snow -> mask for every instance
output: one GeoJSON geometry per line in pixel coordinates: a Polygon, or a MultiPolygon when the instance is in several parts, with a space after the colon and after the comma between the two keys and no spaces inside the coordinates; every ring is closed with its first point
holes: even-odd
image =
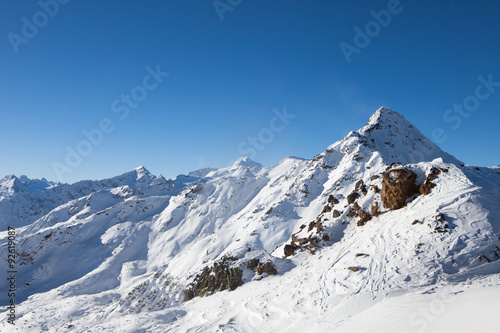
{"type": "MultiPolygon", "coordinates": [[[[202,169],[171,179],[154,176],[143,167],[110,179],[80,182],[72,185],[51,183],[8,176],[0,181],[0,224],[17,226],[17,249],[20,254],[18,283],[18,320],[15,327],[0,318],[0,331],[38,331],[113,332],[214,332],[385,331],[389,332],[450,331],[496,331],[492,308],[498,305],[500,270],[500,204],[500,174],[497,168],[479,168],[461,165],[457,159],[443,152],[397,112],[382,107],[374,113],[366,126],[330,146],[311,160],[288,157],[270,169],[248,158],[240,158],[231,166],[219,169],[202,169]],[[380,196],[373,188],[382,188],[381,173],[403,166],[417,174],[417,182],[422,183],[434,167],[441,170],[429,194],[411,197],[404,208],[392,211],[383,208],[380,196]],[[233,291],[225,291],[184,302],[184,289],[205,268],[225,255],[239,257],[234,265],[242,269],[245,284],[233,291]],[[294,256],[283,258],[283,249],[293,238],[314,237],[316,228],[309,231],[308,224],[320,220],[330,240],[321,241],[314,255],[297,249],[294,256]],[[381,214],[360,227],[349,213],[347,198],[361,179],[369,190],[356,201],[367,212],[377,202],[381,214]],[[258,277],[246,267],[246,262],[254,258],[274,261],[279,275],[258,277]],[[340,218],[323,211],[330,194],[340,201],[332,207],[340,211],[340,218]],[[438,316],[424,312],[445,302],[438,316]]],[[[7,233],[0,233],[0,246],[5,250],[7,233]]],[[[0,295],[0,304],[7,305],[6,295],[0,295]]],[[[0,260],[0,270],[6,271],[6,263],[0,260]]],[[[0,287],[5,289],[7,281],[2,279],[0,287]]]]}

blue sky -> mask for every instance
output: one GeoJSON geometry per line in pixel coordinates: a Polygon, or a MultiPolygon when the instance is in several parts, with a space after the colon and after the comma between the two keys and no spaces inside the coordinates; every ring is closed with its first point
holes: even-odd
{"type": "Polygon", "coordinates": [[[204,167],[222,167],[246,153],[262,164],[272,166],[288,155],[311,158],[348,133],[363,126],[374,111],[383,104],[401,113],[444,150],[468,164],[490,166],[499,164],[500,76],[500,3],[496,1],[327,1],[266,1],[262,0],[178,1],[94,1],[42,0],[5,2],[1,12],[0,75],[0,159],[0,175],[12,174],[70,182],[111,177],[144,164],[153,173],[170,177],[204,167]],[[357,50],[346,57],[340,46],[348,44],[357,50]],[[466,103],[466,111],[453,107],[466,103]],[[68,159],[69,151],[79,154],[68,159]],[[366,37],[355,36],[360,29],[366,37]],[[92,134],[89,140],[82,131],[92,134]]]}

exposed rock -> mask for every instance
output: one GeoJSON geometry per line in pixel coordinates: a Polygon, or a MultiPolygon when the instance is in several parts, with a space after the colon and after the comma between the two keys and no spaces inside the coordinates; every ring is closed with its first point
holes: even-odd
{"type": "Polygon", "coordinates": [[[371,215],[375,217],[377,217],[379,215],[378,208],[378,202],[375,202],[375,204],[371,206],[371,215]]]}
{"type": "Polygon", "coordinates": [[[352,193],[347,196],[348,205],[349,204],[351,204],[355,202],[360,196],[356,191],[353,191],[352,193]]]}
{"type": "Polygon", "coordinates": [[[201,274],[197,275],[194,281],[189,286],[185,293],[186,300],[189,300],[197,296],[207,296],[212,294],[217,291],[228,290],[232,291],[243,284],[242,277],[243,271],[236,267],[230,267],[231,262],[239,259],[237,258],[224,256],[210,267],[205,267],[201,274]]]}
{"type": "Polygon", "coordinates": [[[323,234],[322,239],[324,241],[329,241],[330,240],[330,236],[326,234],[323,234]]]}
{"type": "Polygon", "coordinates": [[[359,267],[355,266],[350,266],[346,268],[351,271],[356,272],[360,271],[359,267]]]}
{"type": "Polygon", "coordinates": [[[361,193],[364,195],[366,195],[368,191],[366,185],[363,184],[360,188],[361,193]]]}
{"type": "Polygon", "coordinates": [[[326,213],[331,211],[333,209],[328,205],[324,206],[324,207],[322,211],[322,213],[326,213]]]}
{"type": "Polygon", "coordinates": [[[252,270],[255,271],[255,269],[259,266],[260,262],[260,260],[258,259],[250,259],[247,265],[247,268],[252,270]]]}
{"type": "Polygon", "coordinates": [[[302,246],[308,243],[309,241],[309,239],[307,238],[301,238],[299,241],[299,245],[302,246]]]}
{"type": "Polygon", "coordinates": [[[322,232],[324,228],[324,226],[321,222],[317,222],[316,225],[316,233],[318,233],[318,234],[322,232]]]}
{"type": "Polygon", "coordinates": [[[432,172],[430,173],[436,176],[440,174],[441,172],[442,171],[438,168],[433,167],[430,172],[432,172]]]}
{"type": "Polygon", "coordinates": [[[375,186],[372,186],[372,188],[375,193],[379,193],[380,191],[379,187],[377,185],[373,185],[375,186]]]}
{"type": "Polygon", "coordinates": [[[329,204],[334,205],[339,203],[339,201],[335,198],[334,197],[334,196],[330,194],[327,200],[329,204]]]}
{"type": "Polygon", "coordinates": [[[370,219],[371,221],[372,216],[368,213],[360,209],[358,213],[360,218],[361,219],[357,222],[357,226],[362,226],[366,224],[370,219]]]}
{"type": "Polygon", "coordinates": [[[262,273],[266,273],[269,275],[274,275],[278,274],[274,264],[270,261],[267,261],[264,263],[259,264],[257,268],[256,269],[256,273],[260,275],[264,274],[262,273]]]}
{"type": "Polygon", "coordinates": [[[332,217],[335,218],[340,217],[341,213],[337,210],[333,210],[332,217]]]}
{"type": "Polygon", "coordinates": [[[422,195],[428,195],[431,189],[435,187],[437,185],[432,182],[432,180],[435,179],[435,178],[432,173],[427,176],[425,182],[419,186],[419,193],[422,195]]]}
{"type": "Polygon", "coordinates": [[[355,210],[351,208],[350,208],[347,213],[348,218],[349,217],[353,217],[356,216],[357,213],[356,210],[355,210]]]}
{"type": "Polygon", "coordinates": [[[423,224],[423,222],[419,220],[414,220],[412,223],[412,225],[419,224],[423,224]]]}
{"type": "Polygon", "coordinates": [[[285,245],[284,249],[284,253],[286,257],[291,256],[293,256],[295,251],[295,248],[297,248],[292,246],[292,245],[286,244],[288,245],[285,245]]]}
{"type": "Polygon", "coordinates": [[[405,205],[406,199],[418,193],[418,186],[415,185],[415,181],[417,177],[415,173],[405,168],[403,169],[397,169],[384,173],[383,178],[383,185],[381,195],[383,206],[388,209],[393,210],[401,208],[405,205]]]}

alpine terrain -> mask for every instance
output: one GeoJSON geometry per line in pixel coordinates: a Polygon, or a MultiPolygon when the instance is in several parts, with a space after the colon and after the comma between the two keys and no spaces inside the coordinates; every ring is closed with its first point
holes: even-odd
{"type": "Polygon", "coordinates": [[[383,106],[373,114],[365,126],[333,144],[310,160],[288,156],[271,169],[247,158],[241,158],[228,168],[199,170],[171,179],[153,175],[143,167],[110,179],[64,184],[7,175],[0,181],[0,243],[1,249],[0,278],[0,332],[415,332],[498,332],[500,328],[496,318],[500,303],[500,168],[468,166],[441,150],[400,114],[383,106]],[[14,271],[15,296],[10,295],[12,275],[8,271],[14,271]],[[9,262],[8,251],[15,252],[15,263],[9,262]]]}

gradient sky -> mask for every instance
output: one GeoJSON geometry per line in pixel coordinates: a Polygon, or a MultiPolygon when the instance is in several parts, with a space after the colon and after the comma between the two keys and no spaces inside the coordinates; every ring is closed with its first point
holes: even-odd
{"type": "Polygon", "coordinates": [[[272,166],[288,155],[310,158],[347,134],[365,125],[370,115],[382,105],[398,111],[443,149],[468,164],[491,166],[499,164],[500,85],[478,88],[482,78],[500,83],[500,1],[420,1],[401,0],[398,7],[394,1],[308,1],[220,0],[216,9],[213,1],[62,0],[56,13],[52,0],[41,0],[52,15],[44,14],[38,1],[5,1],[0,12],[1,31],[0,54],[0,176],[11,174],[68,182],[111,177],[143,165],[153,173],[170,177],[204,167],[224,167],[250,149],[249,136],[261,137],[253,158],[260,163],[272,166]],[[101,139],[96,136],[88,154],[63,173],[54,171],[54,163],[67,166],[67,149],[87,149],[83,130],[99,129],[100,124],[106,131],[101,139]],[[342,42],[355,46],[356,27],[363,31],[371,27],[369,42],[357,40],[359,46],[348,64],[340,46],[342,42]],[[389,7],[393,10],[388,24],[376,24],[372,11],[377,13],[389,7]],[[159,64],[160,71],[170,73],[158,84],[147,76],[159,64]],[[274,113],[285,109],[296,117],[283,126],[274,113]],[[128,105],[119,99],[133,92],[142,101],[128,105]],[[453,110],[454,104],[469,103],[470,112],[453,110]],[[433,134],[437,128],[443,130],[437,141],[433,134]],[[35,32],[29,28],[35,21],[39,26],[35,32]]]}

